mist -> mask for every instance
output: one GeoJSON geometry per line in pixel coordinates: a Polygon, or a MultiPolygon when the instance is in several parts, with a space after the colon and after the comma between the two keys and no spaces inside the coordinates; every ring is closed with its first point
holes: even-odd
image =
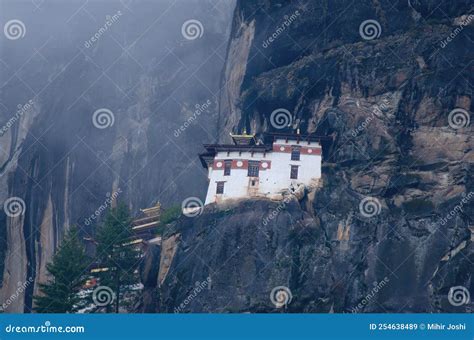
{"type": "MultiPolygon", "coordinates": [[[[92,234],[102,215],[92,222],[86,219],[111,195],[131,209],[132,214],[159,201],[165,207],[180,204],[185,197],[204,197],[206,188],[206,174],[197,157],[203,143],[216,139],[217,106],[221,73],[224,63],[234,1],[133,1],[38,1],[0,1],[0,19],[4,31],[0,38],[0,124],[3,128],[0,138],[0,194],[2,202],[11,197],[19,198],[25,205],[25,219],[20,222],[11,221],[5,216],[0,217],[2,294],[11,295],[17,283],[27,277],[44,278],[45,266],[70,225],[79,225],[84,235],[92,234]]],[[[25,305],[28,312],[34,288],[32,284],[26,291],[25,305]]],[[[23,311],[20,299],[10,310],[23,311]]]]}

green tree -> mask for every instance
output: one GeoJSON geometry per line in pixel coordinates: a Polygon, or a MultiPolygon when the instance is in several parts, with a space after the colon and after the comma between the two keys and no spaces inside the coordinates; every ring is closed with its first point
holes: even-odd
{"type": "Polygon", "coordinates": [[[122,296],[131,291],[131,285],[136,284],[138,280],[137,268],[140,257],[139,251],[136,246],[130,243],[133,239],[133,235],[130,216],[127,206],[120,204],[115,208],[111,209],[106,216],[103,224],[99,230],[96,237],[97,247],[97,259],[102,268],[107,268],[107,270],[99,273],[100,283],[103,286],[107,286],[115,292],[115,312],[118,314],[122,296]]]}
{"type": "Polygon", "coordinates": [[[181,216],[182,212],[182,207],[179,205],[174,205],[164,211],[161,215],[159,219],[159,224],[155,231],[157,235],[163,235],[166,230],[167,225],[175,221],[181,216]]]}
{"type": "Polygon", "coordinates": [[[90,263],[90,259],[86,255],[84,247],[80,239],[77,227],[72,227],[63,240],[59,248],[53,257],[52,262],[47,264],[47,272],[50,277],[47,283],[39,283],[40,294],[34,297],[35,305],[34,310],[40,313],[68,313],[75,312],[86,304],[86,299],[78,294],[88,275],[87,269],[90,263]]]}

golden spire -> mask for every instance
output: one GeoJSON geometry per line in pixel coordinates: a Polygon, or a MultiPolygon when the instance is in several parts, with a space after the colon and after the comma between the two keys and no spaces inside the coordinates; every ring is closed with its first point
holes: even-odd
{"type": "Polygon", "coordinates": [[[246,128],[244,128],[242,134],[235,134],[235,135],[231,133],[230,134],[234,142],[234,144],[239,145],[254,145],[256,141],[255,138],[255,134],[247,134],[246,128]]]}

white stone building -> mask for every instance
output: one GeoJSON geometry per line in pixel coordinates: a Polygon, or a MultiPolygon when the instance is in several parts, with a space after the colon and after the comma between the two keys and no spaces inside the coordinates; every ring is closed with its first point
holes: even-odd
{"type": "Polygon", "coordinates": [[[200,155],[201,162],[208,170],[209,184],[205,204],[218,203],[228,199],[236,199],[254,197],[266,197],[274,199],[281,198],[283,192],[300,184],[309,185],[316,185],[321,176],[321,166],[322,156],[321,137],[309,135],[291,134],[265,134],[265,143],[257,143],[254,135],[231,135],[234,143],[226,145],[216,144],[204,144],[207,152],[200,155]]]}

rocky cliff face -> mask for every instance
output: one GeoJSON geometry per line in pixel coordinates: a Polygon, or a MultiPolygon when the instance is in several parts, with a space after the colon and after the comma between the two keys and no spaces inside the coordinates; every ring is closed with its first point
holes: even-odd
{"type": "Polygon", "coordinates": [[[24,202],[20,215],[12,217],[2,211],[0,215],[0,273],[2,284],[0,297],[2,302],[15,295],[7,307],[6,312],[29,311],[38,282],[45,279],[45,266],[70,224],[77,224],[85,235],[91,234],[103,215],[89,219],[98,210],[103,211],[111,205],[110,196],[128,204],[133,213],[160,200],[164,206],[179,204],[184,197],[204,195],[206,174],[199,172],[199,161],[195,156],[200,150],[201,143],[214,141],[216,135],[217,101],[221,70],[225,56],[233,2],[217,3],[210,1],[153,2],[133,0],[129,1],[16,2],[2,7],[2,19],[19,19],[24,25],[24,31],[11,30],[9,38],[3,32],[0,38],[1,78],[0,101],[0,203],[14,196],[24,202]],[[199,20],[198,31],[182,31],[182,24],[190,19],[199,20]],[[26,292],[17,288],[28,281],[26,292]]]}
{"type": "Polygon", "coordinates": [[[299,202],[295,198],[284,204],[267,201],[246,201],[229,208],[208,206],[200,217],[181,219],[168,239],[168,251],[156,248],[152,254],[161,253],[161,266],[148,255],[149,268],[159,267],[160,275],[147,275],[143,310],[162,312],[253,312],[282,310],[298,312],[466,312],[473,308],[466,296],[474,291],[473,270],[474,254],[472,241],[474,197],[473,168],[474,156],[471,117],[473,75],[472,71],[473,5],[471,1],[316,1],[238,1],[235,11],[220,100],[220,138],[223,142],[230,131],[245,128],[256,132],[273,131],[283,127],[271,114],[278,109],[288,110],[283,119],[297,125],[305,132],[332,136],[334,141],[323,149],[323,186],[299,202]],[[275,287],[289,303],[282,309],[269,298],[275,287]]]}

